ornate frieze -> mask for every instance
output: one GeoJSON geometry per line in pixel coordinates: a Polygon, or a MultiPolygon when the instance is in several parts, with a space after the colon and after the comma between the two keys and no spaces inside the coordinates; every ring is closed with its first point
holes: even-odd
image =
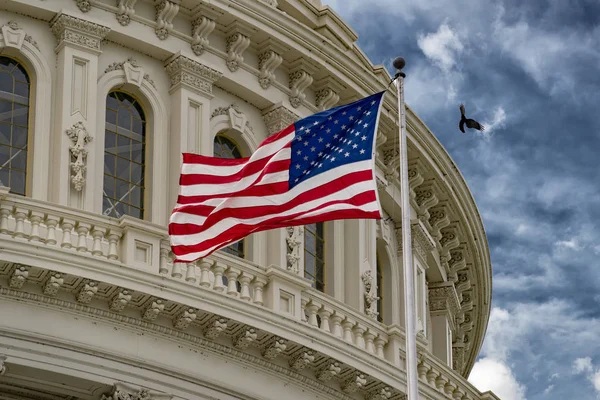
{"type": "Polygon", "coordinates": [[[171,400],[174,396],[164,393],[119,382],[114,385],[110,393],[102,395],[101,400],[171,400]]]}
{"type": "Polygon", "coordinates": [[[365,311],[366,315],[371,318],[376,319],[379,314],[381,310],[377,311],[373,310],[373,306],[375,306],[378,299],[379,299],[373,291],[373,279],[371,269],[362,274],[361,278],[364,285],[364,297],[365,305],[364,303],[365,311]]]}
{"type": "Polygon", "coordinates": [[[115,292],[111,299],[109,303],[109,308],[113,311],[118,312],[122,311],[131,300],[132,296],[129,290],[122,288],[118,288],[115,292]]]}
{"type": "Polygon", "coordinates": [[[222,73],[216,70],[180,54],[177,54],[167,61],[165,68],[170,79],[171,86],[171,90],[175,90],[182,85],[187,87],[193,90],[198,91],[212,98],[212,87],[215,82],[222,77],[222,73]]]}
{"type": "Polygon", "coordinates": [[[184,330],[188,328],[192,322],[196,319],[198,310],[189,307],[185,307],[177,316],[173,321],[173,327],[178,330],[184,330]]]}
{"type": "Polygon", "coordinates": [[[315,86],[316,105],[319,110],[325,110],[333,107],[337,105],[340,99],[339,95],[344,88],[344,86],[331,76],[326,77],[321,79],[313,85],[315,86]]]}
{"type": "Polygon", "coordinates": [[[191,44],[191,48],[195,55],[201,56],[209,45],[208,36],[214,31],[216,24],[216,20],[219,15],[207,9],[208,10],[203,11],[192,20],[191,34],[192,38],[191,44]]]}
{"type": "Polygon", "coordinates": [[[43,287],[43,293],[48,296],[55,296],[63,283],[64,283],[64,279],[61,273],[57,272],[51,271],[48,276],[43,287]]]}
{"type": "Polygon", "coordinates": [[[86,146],[93,138],[81,121],[75,124],[70,128],[66,130],[66,134],[68,135],[72,142],[69,148],[71,156],[71,181],[76,191],[82,191],[86,181],[85,177],[87,157],[88,152],[86,146]]]}
{"type": "Polygon", "coordinates": [[[250,44],[250,38],[254,31],[254,30],[244,25],[239,21],[235,21],[226,28],[226,65],[231,72],[237,71],[244,60],[243,54],[250,44]]]}
{"type": "Polygon", "coordinates": [[[340,363],[333,361],[327,363],[318,371],[316,375],[318,379],[324,382],[328,381],[340,374],[341,370],[340,363]]]}
{"type": "Polygon", "coordinates": [[[9,287],[17,289],[21,289],[27,280],[29,273],[29,267],[22,265],[16,265],[14,270],[10,276],[9,281],[9,287]]]}
{"type": "Polygon", "coordinates": [[[370,392],[365,396],[365,400],[387,400],[391,398],[392,396],[392,390],[391,388],[386,386],[386,387],[379,388],[374,390],[370,392]]]}
{"type": "Polygon", "coordinates": [[[291,227],[287,227],[286,230],[287,235],[286,236],[286,264],[287,270],[297,274],[299,271],[299,267],[298,263],[300,259],[300,254],[302,250],[300,245],[302,244],[302,237],[304,232],[303,227],[299,226],[295,226],[291,227]]]}
{"type": "Polygon", "coordinates": [[[172,22],[179,10],[179,0],[158,0],[155,6],[156,12],[155,17],[156,21],[155,32],[159,39],[164,40],[168,37],[170,32],[173,28],[172,22]]]}
{"type": "Polygon", "coordinates": [[[161,299],[153,299],[148,305],[145,309],[142,318],[151,321],[155,320],[164,309],[165,307],[165,301],[161,299]]]}
{"type": "Polygon", "coordinates": [[[454,320],[460,312],[460,303],[456,289],[453,283],[449,282],[444,282],[440,283],[434,283],[429,285],[428,295],[429,301],[429,308],[432,314],[432,315],[439,314],[447,314],[449,317],[449,321],[453,327],[454,323],[454,320]]]}
{"type": "Polygon", "coordinates": [[[290,95],[289,97],[290,103],[294,108],[298,108],[305,99],[306,96],[305,91],[313,82],[313,75],[316,71],[316,68],[303,59],[301,58],[292,63],[289,70],[289,81],[290,95]]]}
{"type": "Polygon", "coordinates": [[[275,70],[283,63],[283,54],[288,49],[271,38],[269,38],[259,46],[258,52],[259,58],[259,83],[263,89],[268,89],[275,80],[275,70]]]}
{"type": "MultiPolygon", "coordinates": [[[[427,259],[427,255],[435,248],[435,244],[425,228],[419,220],[411,222],[411,236],[413,252],[425,262],[427,259]]],[[[399,254],[403,252],[403,242],[401,225],[396,228],[397,250],[399,254]]]]}
{"type": "Polygon", "coordinates": [[[343,382],[342,387],[342,391],[347,394],[355,392],[362,388],[367,384],[367,380],[365,375],[361,373],[354,373],[351,377],[343,382]]]}
{"type": "Polygon", "coordinates": [[[249,327],[243,327],[240,331],[233,339],[233,346],[239,349],[244,349],[248,347],[251,343],[255,342],[257,338],[257,334],[256,329],[249,327]]]}
{"type": "Polygon", "coordinates": [[[302,350],[290,359],[289,364],[291,368],[297,371],[303,370],[305,368],[311,363],[315,360],[315,357],[312,350],[302,350]]]}
{"type": "Polygon", "coordinates": [[[262,352],[263,357],[270,359],[274,359],[285,351],[287,347],[287,340],[274,336],[267,341],[264,348],[262,352]]]}
{"type": "Polygon", "coordinates": [[[116,16],[117,21],[123,26],[127,26],[131,21],[131,17],[136,13],[134,8],[137,0],[116,0],[117,9],[116,16]]]}
{"type": "Polygon", "coordinates": [[[227,329],[228,319],[215,315],[209,320],[204,331],[204,336],[210,339],[215,339],[222,333],[227,329]]]}
{"type": "Polygon", "coordinates": [[[57,40],[58,44],[55,50],[57,53],[64,45],[69,45],[77,47],[99,54],[101,50],[101,43],[105,36],[110,32],[110,28],[102,25],[66,14],[59,14],[50,21],[51,29],[57,40]]]}
{"type": "Polygon", "coordinates": [[[280,131],[300,119],[300,117],[292,111],[282,105],[278,105],[273,108],[270,108],[263,112],[262,116],[268,131],[269,135],[273,134],[280,131]]]}
{"type": "Polygon", "coordinates": [[[106,73],[117,70],[123,70],[125,73],[126,81],[139,87],[141,84],[143,79],[147,80],[154,88],[155,86],[154,81],[150,78],[149,74],[145,73],[143,69],[133,57],[129,57],[126,61],[120,62],[114,62],[107,67],[104,72],[106,73]]]}
{"type": "Polygon", "coordinates": [[[77,7],[84,13],[85,13],[91,10],[92,6],[89,0],[75,0],[77,7]]]}

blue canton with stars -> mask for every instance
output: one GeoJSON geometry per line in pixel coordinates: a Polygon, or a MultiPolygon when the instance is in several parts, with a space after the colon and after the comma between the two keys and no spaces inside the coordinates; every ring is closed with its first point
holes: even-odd
{"type": "Polygon", "coordinates": [[[334,168],[351,163],[370,159],[372,155],[378,115],[380,106],[385,92],[381,92],[352,103],[327,110],[314,114],[295,123],[295,136],[291,145],[291,161],[289,175],[289,189],[310,178],[334,168]]]}

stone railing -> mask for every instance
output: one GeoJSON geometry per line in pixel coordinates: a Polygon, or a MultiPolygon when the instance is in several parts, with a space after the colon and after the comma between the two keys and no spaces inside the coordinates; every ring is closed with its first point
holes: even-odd
{"type": "MultiPolygon", "coordinates": [[[[8,238],[15,243],[35,245],[35,251],[52,249],[58,252],[44,254],[75,254],[83,258],[102,261],[120,267],[130,268],[218,293],[266,309],[315,328],[311,335],[314,339],[326,341],[338,339],[362,352],[366,357],[402,371],[404,370],[404,331],[399,326],[385,326],[348,306],[312,288],[307,280],[275,266],[267,268],[221,253],[216,253],[195,263],[183,264],[173,263],[166,228],[128,217],[116,219],[7,193],[9,188],[0,187],[0,239],[8,238]]],[[[432,398],[448,398],[456,400],[475,400],[485,398],[464,379],[420,346],[419,376],[421,383],[420,391],[432,398]]],[[[13,250],[6,245],[3,251],[9,253],[13,250]]],[[[19,250],[14,250],[15,261],[19,250]]]]}

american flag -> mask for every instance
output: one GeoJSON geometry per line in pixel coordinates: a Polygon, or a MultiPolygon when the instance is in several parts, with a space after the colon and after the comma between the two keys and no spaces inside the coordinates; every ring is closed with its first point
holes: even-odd
{"type": "Polygon", "coordinates": [[[352,103],[320,112],[300,120],[263,141],[251,157],[242,159],[224,159],[184,153],[178,200],[170,219],[169,231],[172,248],[178,262],[193,262],[241,239],[254,232],[339,219],[381,219],[374,169],[375,139],[384,91],[352,103]]]}

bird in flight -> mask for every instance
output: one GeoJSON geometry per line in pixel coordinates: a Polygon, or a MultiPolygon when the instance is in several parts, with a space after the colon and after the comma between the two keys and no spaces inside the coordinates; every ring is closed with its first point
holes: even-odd
{"type": "Polygon", "coordinates": [[[483,125],[476,121],[475,120],[466,118],[465,113],[465,108],[463,104],[461,104],[460,107],[461,115],[461,119],[459,125],[459,129],[464,133],[465,133],[464,126],[468,128],[476,129],[480,131],[484,131],[485,129],[483,125]]]}

